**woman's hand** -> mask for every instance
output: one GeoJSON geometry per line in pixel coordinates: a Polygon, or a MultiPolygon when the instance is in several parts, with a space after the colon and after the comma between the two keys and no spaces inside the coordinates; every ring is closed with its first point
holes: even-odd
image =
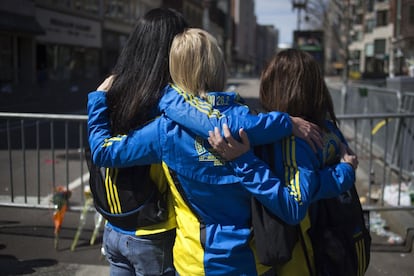
{"type": "Polygon", "coordinates": [[[296,136],[305,140],[312,148],[314,152],[316,152],[318,147],[319,148],[323,148],[323,141],[321,131],[319,127],[313,123],[307,121],[302,118],[298,117],[292,117],[291,115],[292,125],[292,134],[296,136]]]}
{"type": "Polygon", "coordinates": [[[246,132],[242,129],[239,130],[239,134],[241,139],[241,143],[233,138],[227,125],[225,124],[223,125],[224,139],[219,130],[216,126],[213,133],[213,131],[209,131],[209,136],[208,140],[210,144],[217,153],[224,159],[228,161],[232,160],[240,156],[250,150],[250,143],[246,132]]]}
{"type": "Polygon", "coordinates": [[[114,75],[111,75],[105,79],[99,86],[97,89],[97,91],[101,91],[106,92],[111,88],[114,78],[114,75]]]}
{"type": "Polygon", "coordinates": [[[359,164],[358,158],[352,150],[348,147],[345,144],[341,143],[341,162],[349,163],[354,169],[355,171],[358,167],[358,163],[359,164]]]}

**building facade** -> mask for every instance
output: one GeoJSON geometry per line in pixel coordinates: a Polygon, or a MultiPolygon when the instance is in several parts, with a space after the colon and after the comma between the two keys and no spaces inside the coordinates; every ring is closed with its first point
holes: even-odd
{"type": "Polygon", "coordinates": [[[275,29],[273,25],[257,25],[256,32],[256,45],[255,72],[258,76],[260,74],[267,64],[267,63],[278,50],[278,36],[279,34],[277,29],[275,29]]]}
{"type": "Polygon", "coordinates": [[[35,82],[36,78],[35,70],[36,64],[36,37],[45,33],[44,29],[40,25],[35,16],[35,6],[33,2],[28,0],[5,0],[0,2],[0,94],[9,94],[13,93],[13,87],[18,86],[21,82],[30,83],[35,82]]]}
{"type": "Polygon", "coordinates": [[[390,73],[390,59],[389,54],[392,47],[391,40],[393,36],[394,23],[391,16],[391,6],[390,1],[384,0],[379,0],[375,1],[371,0],[369,1],[351,1],[351,14],[352,18],[350,32],[351,41],[349,45],[350,75],[354,74],[356,77],[371,78],[383,78],[390,73]]]}
{"type": "Polygon", "coordinates": [[[161,2],[163,7],[173,8],[182,13],[186,19],[190,27],[199,28],[206,30],[216,38],[221,48],[224,50],[226,46],[226,39],[228,35],[227,24],[228,5],[222,5],[228,2],[225,0],[177,0],[165,0],[161,2]]]}
{"type": "Polygon", "coordinates": [[[395,0],[391,2],[391,17],[394,22],[394,34],[391,40],[392,45],[391,47],[392,51],[390,57],[393,59],[392,68],[394,75],[408,75],[410,68],[414,68],[414,0],[395,0]]]}
{"type": "Polygon", "coordinates": [[[350,33],[351,37],[351,41],[349,45],[349,51],[350,75],[357,78],[378,78],[391,77],[408,74],[408,68],[414,64],[414,0],[370,0],[360,1],[351,1],[352,21],[350,33]]]}
{"type": "Polygon", "coordinates": [[[2,0],[0,4],[0,42],[2,46],[0,54],[0,91],[16,97],[36,97],[37,95],[66,96],[75,96],[75,92],[84,94],[94,89],[111,70],[137,18],[143,15],[150,9],[161,6],[161,1],[147,0],[69,0],[65,1],[47,0],[2,0]]]}
{"type": "Polygon", "coordinates": [[[277,43],[277,30],[268,26],[258,27],[254,10],[254,0],[105,0],[1,0],[0,8],[0,97],[23,99],[46,95],[65,99],[71,97],[81,98],[86,102],[86,94],[94,89],[111,71],[137,19],[151,9],[158,7],[170,7],[182,12],[191,27],[196,27],[205,29],[215,36],[223,50],[229,68],[230,76],[249,76],[257,74],[267,59],[274,53],[277,43]]]}
{"type": "Polygon", "coordinates": [[[64,1],[38,0],[35,9],[36,18],[45,32],[44,34],[36,36],[36,68],[39,82],[43,85],[47,83],[62,83],[67,82],[72,84],[71,89],[75,89],[78,82],[87,79],[92,79],[96,80],[99,76],[100,60],[100,51],[102,47],[102,24],[99,16],[100,8],[99,2],[96,1],[87,6],[75,6],[79,1],[64,1]]]}
{"type": "Polygon", "coordinates": [[[255,50],[256,46],[255,42],[256,36],[256,29],[257,21],[254,12],[254,0],[233,0],[233,16],[234,24],[232,58],[233,60],[232,73],[238,76],[248,76],[254,74],[255,66],[255,50]]]}

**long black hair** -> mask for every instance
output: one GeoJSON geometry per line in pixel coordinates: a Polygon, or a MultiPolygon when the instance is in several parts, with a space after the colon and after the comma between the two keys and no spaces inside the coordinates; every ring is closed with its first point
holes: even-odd
{"type": "Polygon", "coordinates": [[[166,86],[170,80],[169,65],[168,63],[170,46],[175,35],[182,32],[189,26],[181,14],[172,9],[157,8],[151,10],[138,20],[121,53],[114,68],[113,73],[115,76],[113,84],[107,94],[107,98],[110,114],[111,126],[114,134],[123,134],[130,130],[143,124],[154,116],[154,110],[158,102],[162,95],[162,88],[166,86]]]}

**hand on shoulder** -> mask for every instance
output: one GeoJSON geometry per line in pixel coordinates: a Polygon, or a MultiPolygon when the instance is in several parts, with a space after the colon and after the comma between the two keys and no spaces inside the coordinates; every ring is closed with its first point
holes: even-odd
{"type": "Polygon", "coordinates": [[[98,86],[97,91],[100,91],[107,92],[111,87],[114,79],[114,75],[111,75],[108,77],[98,86]]]}
{"type": "Polygon", "coordinates": [[[341,143],[341,162],[349,163],[354,169],[355,171],[358,167],[358,163],[359,164],[358,158],[355,154],[348,146],[343,143],[341,143]]]}
{"type": "Polygon", "coordinates": [[[224,137],[221,135],[220,130],[216,127],[213,131],[209,131],[209,136],[208,140],[210,144],[217,153],[224,159],[228,161],[232,160],[242,155],[250,150],[250,143],[246,132],[242,129],[239,130],[239,134],[242,142],[239,142],[232,136],[228,126],[224,123],[223,128],[224,137]]]}

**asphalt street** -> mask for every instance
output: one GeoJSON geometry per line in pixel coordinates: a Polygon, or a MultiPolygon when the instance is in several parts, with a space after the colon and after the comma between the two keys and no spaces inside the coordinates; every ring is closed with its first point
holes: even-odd
{"type": "Polygon", "coordinates": [[[94,227],[94,213],[87,213],[87,220],[74,251],[70,249],[80,222],[80,213],[71,211],[66,213],[59,236],[57,247],[55,248],[54,226],[52,217],[54,212],[53,208],[49,209],[34,209],[10,207],[1,207],[0,220],[0,275],[59,275],[63,276],[76,275],[109,275],[109,268],[106,261],[101,254],[102,234],[102,225],[94,244],[90,246],[90,241],[94,227]]]}
{"type": "MultiPolygon", "coordinates": [[[[79,222],[79,212],[67,212],[59,237],[59,242],[56,249],[54,245],[53,223],[52,219],[53,209],[31,209],[11,207],[1,207],[0,224],[0,275],[55,275],[66,276],[76,275],[80,276],[95,275],[109,275],[109,269],[106,261],[101,254],[102,226],[94,245],[90,245],[90,241],[94,227],[94,217],[92,212],[88,214],[86,224],[74,251],[70,250],[79,222]]],[[[414,270],[414,252],[393,251],[392,246],[386,246],[381,249],[389,251],[372,251],[370,265],[366,274],[368,276],[396,275],[401,276],[410,276],[414,270]]],[[[381,237],[373,236],[373,242],[377,244],[387,244],[381,237]]]]}

